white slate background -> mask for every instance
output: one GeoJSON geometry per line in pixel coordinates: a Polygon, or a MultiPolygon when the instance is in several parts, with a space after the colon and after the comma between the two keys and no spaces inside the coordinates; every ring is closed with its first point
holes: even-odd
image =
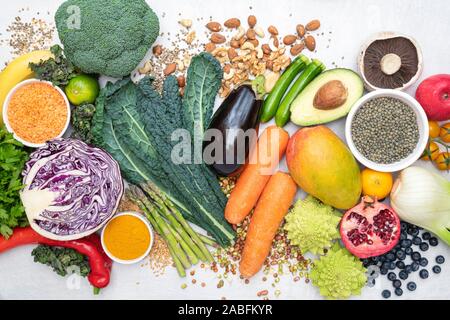
{"type": "MultiPolygon", "coordinates": [[[[437,73],[450,73],[450,43],[447,38],[450,31],[450,3],[445,0],[282,0],[275,1],[261,0],[208,0],[191,0],[187,1],[173,0],[147,0],[160,17],[162,31],[167,32],[178,30],[177,22],[181,17],[194,19],[194,28],[202,35],[204,22],[212,16],[214,20],[223,21],[227,18],[238,17],[244,22],[250,13],[254,14],[265,29],[271,24],[276,25],[281,34],[293,33],[297,23],[305,23],[314,18],[321,19],[324,36],[317,37],[318,54],[314,55],[331,68],[334,61],[339,67],[356,68],[356,58],[361,45],[367,37],[378,31],[392,30],[413,36],[421,45],[424,58],[424,70],[422,78],[437,73]],[[195,21],[197,17],[204,17],[202,24],[195,21]]],[[[86,279],[78,283],[57,276],[48,267],[34,263],[30,254],[33,246],[28,246],[0,255],[0,299],[210,299],[256,299],[257,291],[269,289],[269,298],[276,299],[269,281],[264,283],[259,274],[247,286],[238,278],[228,279],[222,289],[215,288],[218,280],[212,272],[196,271],[197,285],[191,285],[189,279],[180,279],[174,270],[168,269],[164,276],[155,278],[148,266],[135,265],[129,266],[114,265],[110,286],[95,298],[86,279]],[[182,283],[189,283],[188,289],[180,289],[182,283]],[[207,283],[205,289],[199,286],[202,281],[207,283]]],[[[430,278],[426,281],[419,279],[417,273],[411,278],[419,284],[417,290],[412,294],[405,289],[402,299],[450,299],[450,275],[449,270],[450,248],[441,244],[428,251],[430,278]],[[443,254],[447,260],[440,275],[433,274],[430,269],[437,254],[443,254]]],[[[37,12],[50,21],[61,0],[17,0],[3,2],[0,17],[0,33],[5,34],[6,27],[18,14],[19,9],[28,7],[29,11],[19,14],[23,17],[34,17],[37,12]]],[[[320,299],[318,292],[313,286],[302,281],[295,283],[287,276],[276,287],[282,292],[278,299],[320,299]]],[[[379,299],[383,288],[392,288],[388,279],[383,279],[373,288],[365,288],[359,299],[379,299]]],[[[9,48],[0,47],[0,65],[10,59],[9,48]]],[[[329,125],[343,138],[343,120],[329,125]]],[[[293,134],[296,130],[295,126],[291,125],[287,128],[293,134]]],[[[432,166],[421,163],[432,170],[432,166]]],[[[414,94],[414,87],[408,92],[414,94]]],[[[163,39],[157,40],[164,44],[163,39]]]]}

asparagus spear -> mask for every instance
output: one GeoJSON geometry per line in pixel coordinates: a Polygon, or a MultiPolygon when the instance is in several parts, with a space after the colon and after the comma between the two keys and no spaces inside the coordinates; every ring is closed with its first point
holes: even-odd
{"type": "Polygon", "coordinates": [[[161,218],[153,204],[148,200],[140,189],[136,187],[132,187],[130,195],[132,200],[136,202],[144,212],[149,220],[154,223],[155,230],[159,230],[160,235],[165,239],[169,247],[171,247],[176,256],[179,260],[185,269],[191,268],[191,264],[185,253],[179,246],[175,238],[170,231],[167,226],[167,224],[164,219],[161,218]]]}
{"type": "Polygon", "coordinates": [[[157,193],[146,185],[141,185],[144,190],[157,204],[165,218],[169,221],[182,238],[202,261],[208,261],[207,257],[199,247],[193,240],[186,230],[175,217],[174,215],[168,207],[163,198],[159,197],[157,193]]]}
{"type": "Polygon", "coordinates": [[[158,189],[149,183],[141,186],[144,190],[146,192],[152,197],[159,199],[160,200],[154,200],[165,205],[169,210],[169,211],[173,213],[176,219],[182,226],[187,232],[198,246],[204,255],[206,259],[202,261],[212,262],[213,258],[211,254],[200,237],[198,233],[194,231],[190,225],[185,220],[180,212],[166,196],[160,193],[158,189]]]}

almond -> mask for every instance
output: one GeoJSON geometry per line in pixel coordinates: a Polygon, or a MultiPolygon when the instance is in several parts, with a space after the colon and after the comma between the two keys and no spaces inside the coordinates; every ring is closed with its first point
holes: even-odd
{"type": "Polygon", "coordinates": [[[271,50],[269,45],[267,44],[263,44],[262,47],[261,47],[265,55],[266,54],[270,54],[271,50]]]}
{"type": "Polygon", "coordinates": [[[161,55],[163,50],[162,46],[161,45],[157,45],[153,47],[153,54],[157,57],[161,55]]]}
{"type": "Polygon", "coordinates": [[[273,61],[270,60],[266,62],[266,68],[270,70],[273,70],[273,61]]]}
{"type": "Polygon", "coordinates": [[[218,33],[213,33],[210,38],[211,42],[215,44],[221,44],[225,42],[226,42],[226,38],[222,35],[218,33]]]}
{"type": "Polygon", "coordinates": [[[184,76],[182,75],[181,75],[177,77],[178,85],[180,88],[184,88],[186,84],[186,80],[184,76]]]}
{"type": "Polygon", "coordinates": [[[286,45],[292,45],[297,39],[298,38],[294,35],[286,35],[283,39],[283,43],[286,45]]]}
{"type": "Polygon", "coordinates": [[[167,65],[164,71],[164,75],[167,76],[175,72],[177,67],[177,64],[176,63],[172,63],[168,65],[167,65]]]}
{"type": "Polygon", "coordinates": [[[276,36],[279,34],[277,28],[275,26],[271,25],[270,27],[269,25],[268,31],[271,35],[276,36]]]}
{"type": "Polygon", "coordinates": [[[306,26],[306,30],[309,31],[314,31],[320,28],[320,21],[316,19],[317,20],[313,20],[309,22],[306,26]]]}
{"type": "Polygon", "coordinates": [[[236,49],[240,47],[240,44],[238,40],[234,40],[234,39],[230,41],[230,45],[231,47],[236,49]]]}
{"type": "Polygon", "coordinates": [[[297,44],[291,47],[290,52],[292,56],[296,56],[304,50],[305,46],[305,44],[304,43],[301,43],[297,44]]]}
{"type": "Polygon", "coordinates": [[[255,26],[257,23],[257,19],[254,15],[250,15],[248,18],[248,24],[251,28],[255,27],[255,26]]]}
{"type": "Polygon", "coordinates": [[[244,37],[241,37],[239,40],[239,45],[241,46],[248,40],[244,37]]]}
{"type": "Polygon", "coordinates": [[[306,46],[310,51],[314,51],[316,46],[316,42],[314,37],[310,35],[308,35],[305,39],[305,44],[306,46]]]}
{"type": "Polygon", "coordinates": [[[231,70],[231,66],[230,64],[226,64],[223,68],[224,73],[229,73],[231,70]]]}
{"type": "Polygon", "coordinates": [[[205,51],[210,53],[216,49],[216,45],[213,43],[207,43],[205,46],[205,51]]]}
{"type": "Polygon", "coordinates": [[[238,55],[235,49],[231,47],[230,47],[227,52],[229,59],[230,60],[231,60],[236,57],[238,56],[238,55]]]}
{"type": "Polygon", "coordinates": [[[300,38],[303,38],[305,34],[306,31],[304,26],[302,24],[298,24],[296,28],[297,33],[300,38]]]}
{"type": "Polygon", "coordinates": [[[207,29],[213,32],[218,32],[222,30],[222,27],[220,23],[212,21],[212,22],[207,23],[206,26],[207,29]]]}
{"type": "Polygon", "coordinates": [[[231,18],[224,22],[225,27],[232,29],[237,28],[242,24],[238,18],[231,18]]]}
{"type": "Polygon", "coordinates": [[[255,33],[254,29],[248,29],[246,33],[246,37],[250,40],[252,40],[256,39],[256,31],[255,33]]]}
{"type": "Polygon", "coordinates": [[[279,46],[279,41],[277,37],[275,36],[272,37],[273,42],[273,46],[276,48],[280,47],[279,46]]]}

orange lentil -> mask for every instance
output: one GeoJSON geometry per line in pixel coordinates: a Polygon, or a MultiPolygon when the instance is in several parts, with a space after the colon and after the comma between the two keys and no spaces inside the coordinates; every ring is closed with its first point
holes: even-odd
{"type": "Polygon", "coordinates": [[[13,94],[9,103],[7,115],[10,126],[17,136],[28,142],[37,144],[44,143],[60,135],[66,124],[68,116],[66,103],[63,96],[52,85],[45,83],[30,83],[21,87],[13,94]]]}

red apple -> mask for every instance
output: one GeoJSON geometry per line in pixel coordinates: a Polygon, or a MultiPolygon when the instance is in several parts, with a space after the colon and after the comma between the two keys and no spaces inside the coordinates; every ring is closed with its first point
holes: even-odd
{"type": "Polygon", "coordinates": [[[418,87],[416,93],[416,98],[427,114],[429,120],[436,121],[442,121],[450,119],[450,74],[437,74],[439,75],[434,75],[424,80],[418,87]]]}

